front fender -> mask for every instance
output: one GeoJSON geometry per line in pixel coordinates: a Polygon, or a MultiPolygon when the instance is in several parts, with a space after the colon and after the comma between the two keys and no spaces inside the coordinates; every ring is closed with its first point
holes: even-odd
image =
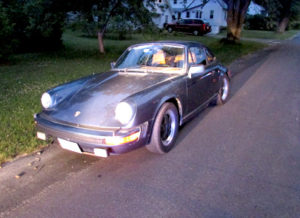
{"type": "Polygon", "coordinates": [[[187,95],[186,84],[186,80],[184,76],[180,76],[170,80],[156,86],[152,87],[132,96],[127,100],[131,100],[136,103],[137,109],[136,116],[133,125],[138,125],[147,121],[152,122],[156,117],[161,107],[165,102],[169,101],[173,102],[178,109],[180,117],[181,118],[184,113],[185,109],[187,95]]]}

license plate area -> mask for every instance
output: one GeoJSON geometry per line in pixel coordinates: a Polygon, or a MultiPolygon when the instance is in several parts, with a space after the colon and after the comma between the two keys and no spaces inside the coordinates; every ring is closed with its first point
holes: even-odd
{"type": "Polygon", "coordinates": [[[107,149],[98,148],[94,148],[94,155],[98,156],[99,157],[104,157],[104,158],[108,157],[108,153],[107,149]]]}
{"type": "Polygon", "coordinates": [[[61,147],[64,149],[75,152],[79,153],[83,153],[82,152],[78,144],[73,142],[69,141],[59,138],[58,137],[58,141],[61,147]]]}
{"type": "Polygon", "coordinates": [[[37,134],[37,138],[45,141],[47,138],[45,133],[41,132],[38,131],[37,134]]]}

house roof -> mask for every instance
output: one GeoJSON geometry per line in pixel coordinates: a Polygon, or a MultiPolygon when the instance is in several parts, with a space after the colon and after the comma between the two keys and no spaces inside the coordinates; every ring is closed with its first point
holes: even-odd
{"type": "MultiPolygon", "coordinates": [[[[194,1],[185,9],[181,9],[181,12],[183,12],[187,11],[192,10],[199,7],[203,7],[206,5],[202,3],[203,4],[199,4],[192,7],[190,7],[194,1]]],[[[219,0],[215,0],[217,4],[218,3],[223,9],[227,9],[227,7],[226,3],[223,2],[225,1],[219,0]]],[[[175,10],[178,12],[180,12],[180,10],[175,10]]],[[[174,8],[173,10],[175,11],[174,8]]]]}

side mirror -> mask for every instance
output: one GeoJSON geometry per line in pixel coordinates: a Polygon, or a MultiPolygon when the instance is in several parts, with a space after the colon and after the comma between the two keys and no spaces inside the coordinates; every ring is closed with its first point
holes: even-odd
{"type": "Polygon", "coordinates": [[[205,72],[205,68],[204,65],[199,65],[195,66],[191,66],[189,69],[189,70],[188,74],[189,78],[193,78],[195,76],[203,74],[205,72]]]}
{"type": "Polygon", "coordinates": [[[116,62],[112,62],[110,63],[112,70],[115,66],[116,62]]]}

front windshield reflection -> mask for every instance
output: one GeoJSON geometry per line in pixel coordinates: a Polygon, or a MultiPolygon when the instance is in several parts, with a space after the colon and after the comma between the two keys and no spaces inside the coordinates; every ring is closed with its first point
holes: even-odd
{"type": "Polygon", "coordinates": [[[133,47],[126,50],[124,54],[120,57],[115,66],[115,69],[149,69],[156,70],[154,69],[169,70],[181,70],[184,66],[184,47],[168,45],[156,45],[150,44],[152,45],[145,45],[133,47]]]}

